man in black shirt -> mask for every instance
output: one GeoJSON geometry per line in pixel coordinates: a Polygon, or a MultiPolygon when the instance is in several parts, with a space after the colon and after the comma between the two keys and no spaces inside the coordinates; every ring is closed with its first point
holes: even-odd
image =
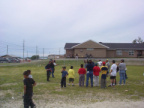
{"type": "Polygon", "coordinates": [[[29,72],[27,71],[26,70],[23,74],[25,79],[23,80],[24,84],[24,108],[29,108],[30,105],[32,107],[30,108],[35,108],[35,105],[32,100],[33,90],[33,86],[37,85],[36,84],[36,83],[32,78],[28,78],[29,72]]]}
{"type": "Polygon", "coordinates": [[[52,70],[51,69],[51,61],[49,61],[49,62],[45,67],[45,68],[47,72],[47,81],[51,81],[48,79],[50,78],[50,74],[52,70]]]}
{"type": "Polygon", "coordinates": [[[94,64],[91,59],[90,61],[89,59],[89,61],[86,67],[87,68],[86,81],[86,87],[88,87],[89,81],[89,77],[91,80],[91,87],[93,87],[93,70],[94,64]]]}

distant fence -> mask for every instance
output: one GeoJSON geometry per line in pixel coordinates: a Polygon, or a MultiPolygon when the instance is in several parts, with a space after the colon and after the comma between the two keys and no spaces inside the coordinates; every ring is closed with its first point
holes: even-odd
{"type": "MultiPolygon", "coordinates": [[[[112,60],[115,60],[117,62],[115,63],[120,63],[121,59],[125,59],[124,60],[127,66],[128,65],[144,65],[144,58],[92,58],[88,58],[88,61],[90,59],[94,61],[94,62],[98,62],[99,60],[103,61],[107,61],[105,60],[108,59],[111,64],[112,60]]],[[[87,60],[83,58],[76,59],[66,58],[64,59],[56,59],[59,60],[77,60],[75,61],[83,60],[87,60]]]]}
{"type": "MultiPolygon", "coordinates": [[[[126,65],[137,65],[144,66],[144,58],[124,58],[126,65]]],[[[22,65],[27,63],[31,64],[29,63],[37,63],[35,62],[40,63],[38,62],[42,61],[40,62],[47,61],[49,60],[32,60],[32,62],[17,63],[5,63],[7,64],[3,63],[0,63],[0,66],[11,66],[22,65]]],[[[120,63],[120,62],[122,58],[91,58],[91,60],[95,62],[95,63],[99,61],[99,60],[103,61],[107,61],[105,60],[108,59],[110,63],[111,64],[112,64],[112,60],[115,60],[117,62],[115,63],[120,63]]],[[[78,63],[82,62],[87,59],[81,59],[83,58],[78,59],[64,58],[58,58],[60,59],[55,59],[56,61],[59,60],[63,61],[62,64],[63,65],[65,65],[65,62],[68,60],[72,60],[78,63]]]]}

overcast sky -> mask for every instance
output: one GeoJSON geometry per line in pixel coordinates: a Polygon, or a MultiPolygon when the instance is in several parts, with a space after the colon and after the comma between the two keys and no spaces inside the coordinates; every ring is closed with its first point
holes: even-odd
{"type": "Polygon", "coordinates": [[[22,41],[25,40],[25,45],[31,47],[35,47],[36,45],[40,48],[57,48],[57,52],[59,48],[63,49],[65,44],[69,42],[76,42],[80,43],[86,41],[90,39],[99,42],[122,42],[120,43],[128,42],[132,42],[135,38],[140,37],[144,40],[144,0],[0,0],[0,46],[3,43],[7,44],[8,43],[13,43],[17,45],[22,45],[22,41]]]}

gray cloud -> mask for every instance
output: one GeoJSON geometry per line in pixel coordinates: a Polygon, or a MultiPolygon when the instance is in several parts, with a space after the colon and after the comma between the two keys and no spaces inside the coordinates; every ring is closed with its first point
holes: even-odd
{"type": "Polygon", "coordinates": [[[26,41],[27,46],[31,46],[35,47],[36,45],[42,48],[62,48],[66,42],[82,42],[90,39],[94,40],[98,42],[100,41],[105,42],[130,42],[139,36],[143,38],[144,31],[142,30],[144,27],[144,1],[142,0],[101,0],[23,0],[4,0],[0,2],[0,36],[1,40],[2,40],[18,44],[21,44],[23,39],[26,41]]]}

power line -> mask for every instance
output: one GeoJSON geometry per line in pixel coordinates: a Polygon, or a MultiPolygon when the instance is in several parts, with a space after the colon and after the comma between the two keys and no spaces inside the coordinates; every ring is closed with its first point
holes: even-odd
{"type": "Polygon", "coordinates": [[[7,56],[8,54],[8,44],[7,46],[7,56]]]}
{"type": "Polygon", "coordinates": [[[65,52],[62,50],[61,49],[63,48],[51,48],[53,47],[47,48],[43,48],[45,47],[41,48],[37,46],[36,47],[30,46],[28,46],[26,45],[24,39],[23,42],[21,43],[24,43],[20,45],[8,42],[0,40],[0,55],[3,55],[8,54],[22,57],[24,60],[26,54],[28,56],[26,57],[31,56],[36,54],[37,55],[43,56],[44,57],[47,53],[47,55],[52,54],[60,54],[65,52]]]}
{"type": "Polygon", "coordinates": [[[24,61],[24,51],[25,45],[24,47],[25,43],[24,45],[25,41],[23,39],[23,63],[24,61]]]}

